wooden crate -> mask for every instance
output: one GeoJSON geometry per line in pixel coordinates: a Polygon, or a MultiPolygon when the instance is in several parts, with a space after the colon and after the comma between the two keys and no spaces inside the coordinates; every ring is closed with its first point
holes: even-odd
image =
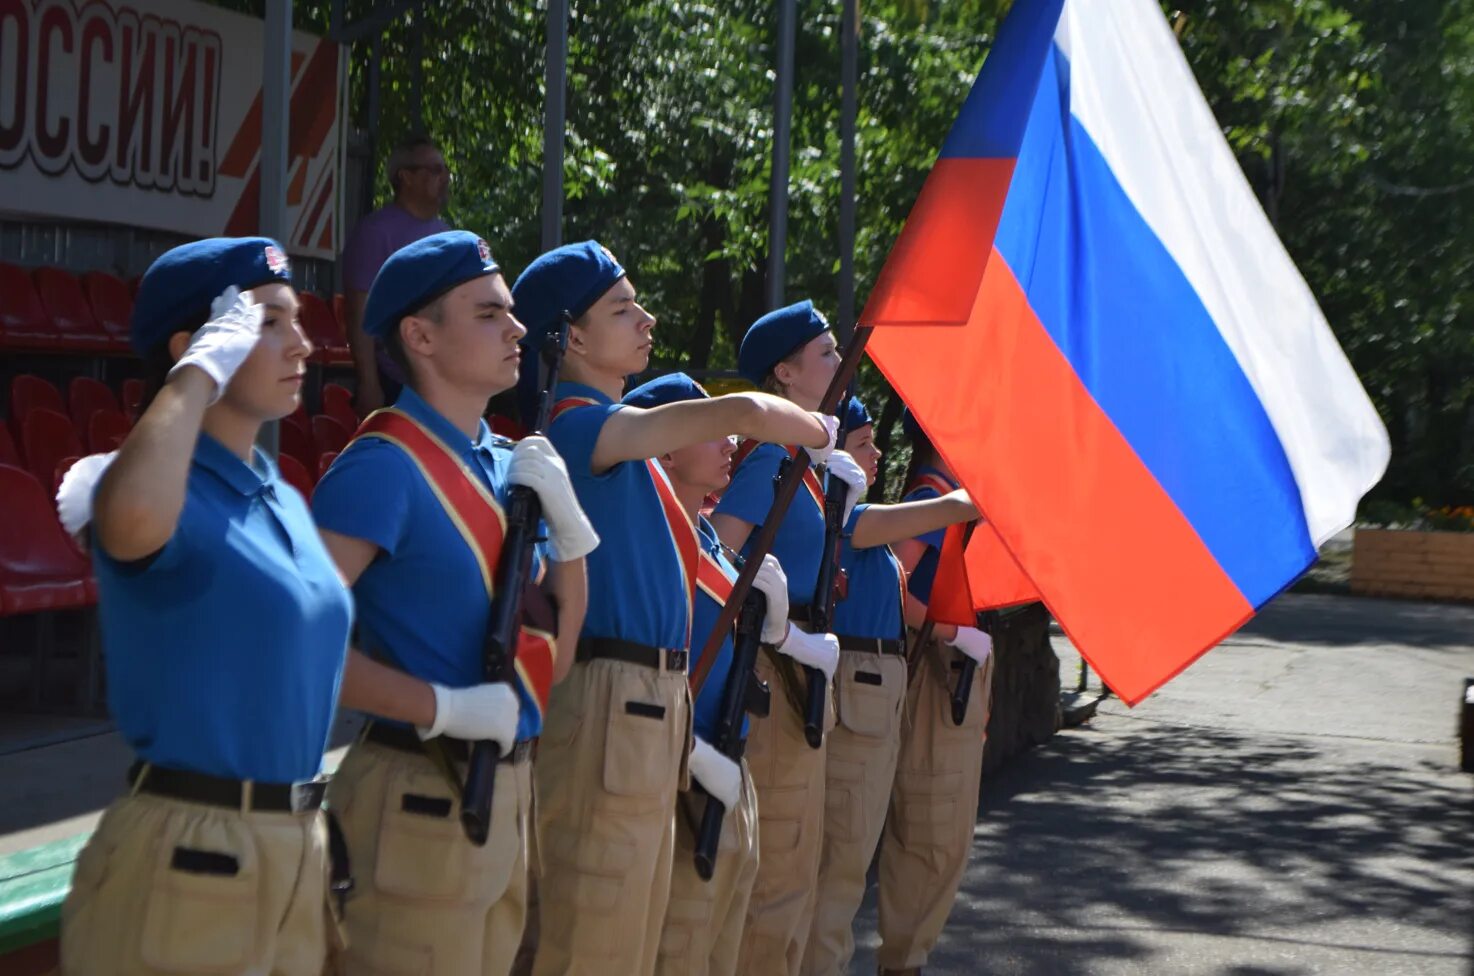
{"type": "Polygon", "coordinates": [[[1474,602],[1474,533],[1409,531],[1380,529],[1358,529],[1355,534],[1350,585],[1353,592],[1363,595],[1474,602]]]}

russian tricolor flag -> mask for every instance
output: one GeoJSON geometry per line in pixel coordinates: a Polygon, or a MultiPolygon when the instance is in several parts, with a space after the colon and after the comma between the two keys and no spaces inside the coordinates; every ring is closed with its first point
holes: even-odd
{"type": "Polygon", "coordinates": [[[1352,522],[1359,499],[1380,477],[1390,456],[1386,432],[1321,313],[1242,175],[1155,0],[1016,0],[860,319],[874,327],[867,349],[983,510],[987,520],[1087,659],[1126,702],[1136,703],[1242,624],[1314,562],[1318,546],[1352,522]]]}

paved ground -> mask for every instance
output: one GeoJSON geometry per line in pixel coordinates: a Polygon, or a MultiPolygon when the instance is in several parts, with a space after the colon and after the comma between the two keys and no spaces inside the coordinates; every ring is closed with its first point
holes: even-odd
{"type": "MultiPolygon", "coordinates": [[[[971,865],[948,932],[927,974],[1298,976],[1302,974],[1470,976],[1474,967],[1474,776],[1459,773],[1453,735],[1463,676],[1474,675],[1474,609],[1320,596],[1284,596],[1247,628],[1133,711],[1110,699],[1090,726],[1063,734],[985,785],[971,865]]],[[[856,927],[866,947],[852,971],[874,972],[874,890],[856,927]]]]}

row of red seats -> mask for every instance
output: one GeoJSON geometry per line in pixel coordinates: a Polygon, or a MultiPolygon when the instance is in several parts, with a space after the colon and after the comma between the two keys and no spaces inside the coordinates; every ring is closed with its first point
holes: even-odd
{"type": "MultiPolygon", "coordinates": [[[[31,271],[0,261],[0,349],[26,351],[104,355],[126,353],[133,300],[131,287],[112,275],[94,270],[79,277],[59,268],[39,267],[31,271]]],[[[312,293],[300,292],[300,322],[316,348],[311,361],[324,365],[341,365],[352,363],[341,322],[341,296],[331,305],[312,293]]]]}
{"type": "Polygon", "coordinates": [[[99,381],[85,377],[74,378],[69,387],[69,405],[63,402],[60,392],[45,379],[22,374],[12,380],[9,398],[9,428],[0,428],[0,463],[27,469],[44,489],[54,492],[59,483],[63,460],[116,449],[131,430],[132,422],[111,390],[99,381]]]}

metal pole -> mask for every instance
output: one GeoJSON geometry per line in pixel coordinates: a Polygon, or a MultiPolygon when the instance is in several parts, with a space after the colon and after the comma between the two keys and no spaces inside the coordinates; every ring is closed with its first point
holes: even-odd
{"type": "Polygon", "coordinates": [[[777,51],[774,126],[770,189],[770,223],[767,295],[769,308],[777,308],[785,302],[785,259],[789,186],[790,126],[791,119],[796,25],[796,0],[778,0],[779,27],[777,51]]]}
{"type": "Polygon", "coordinates": [[[837,338],[842,345],[848,342],[854,326],[855,283],[856,195],[856,141],[859,17],[859,0],[843,0],[841,31],[841,63],[842,87],[840,165],[841,190],[839,220],[840,269],[838,287],[838,307],[837,338]]]}
{"type": "Polygon", "coordinates": [[[543,195],[541,215],[541,245],[544,252],[562,244],[562,215],[564,194],[563,173],[566,114],[566,83],[568,40],[568,0],[549,0],[547,27],[543,183],[543,195]]]}
{"type": "MultiPolygon", "coordinates": [[[[290,130],[290,109],[292,25],[292,0],[267,0],[263,28],[262,92],[259,222],[260,232],[288,246],[286,189],[288,174],[288,134],[290,130]]],[[[267,453],[276,456],[278,452],[278,430],[276,422],[263,425],[257,441],[267,453]]]]}

